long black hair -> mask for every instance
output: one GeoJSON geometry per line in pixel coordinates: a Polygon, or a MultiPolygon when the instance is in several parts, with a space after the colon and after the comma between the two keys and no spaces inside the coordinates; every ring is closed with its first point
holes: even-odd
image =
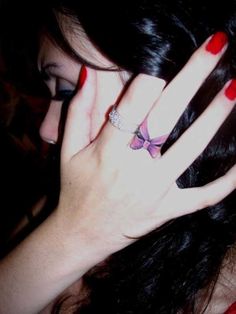
{"type": "MultiPolygon", "coordinates": [[[[144,0],[94,1],[56,0],[51,2],[45,15],[44,31],[64,50],[81,62],[81,58],[73,50],[65,39],[57,22],[56,11],[65,14],[76,24],[80,25],[97,48],[120,68],[134,74],[143,73],[161,77],[169,82],[183,66],[196,48],[210,35],[217,31],[225,31],[229,38],[229,45],[225,55],[194,97],[175,127],[163,148],[163,152],[177,139],[202,112],[227,80],[236,76],[236,1],[184,0],[144,0]]],[[[209,297],[220,273],[223,261],[236,242],[236,193],[234,192],[221,202],[198,212],[175,219],[165,226],[146,235],[130,246],[114,254],[108,259],[103,267],[95,267],[85,276],[86,298],[78,301],[75,312],[82,314],[98,313],[117,314],[160,314],[195,313],[198,292],[208,287],[209,297]]],[[[236,163],[236,114],[235,109],[205,150],[177,181],[178,186],[182,188],[201,186],[219,177],[236,163]]],[[[60,312],[58,303],[54,312],[60,312]]]]}

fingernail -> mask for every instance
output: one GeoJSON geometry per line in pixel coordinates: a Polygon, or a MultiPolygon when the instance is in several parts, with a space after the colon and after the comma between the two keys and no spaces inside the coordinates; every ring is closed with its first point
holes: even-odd
{"type": "Polygon", "coordinates": [[[79,85],[79,88],[82,88],[86,80],[87,76],[87,70],[85,66],[83,65],[81,68],[80,73],[78,85],[79,85]]]}
{"type": "Polygon", "coordinates": [[[236,79],[233,79],[230,83],[228,87],[225,90],[225,96],[230,100],[235,100],[236,98],[236,79]]]}
{"type": "Polygon", "coordinates": [[[210,40],[206,46],[205,50],[215,55],[219,53],[224,47],[228,41],[228,37],[227,37],[226,33],[222,32],[217,32],[212,36],[210,40]]]}

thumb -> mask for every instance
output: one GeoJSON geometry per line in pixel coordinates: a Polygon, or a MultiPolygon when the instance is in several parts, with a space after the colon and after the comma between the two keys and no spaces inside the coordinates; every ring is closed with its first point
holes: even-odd
{"type": "Polygon", "coordinates": [[[61,158],[61,162],[66,162],[72,158],[76,154],[84,148],[90,143],[90,125],[91,121],[90,117],[92,108],[95,100],[96,90],[96,75],[95,70],[89,69],[82,65],[79,79],[78,86],[79,90],[78,91],[73,98],[69,106],[68,111],[63,141],[62,145],[61,158]]]}

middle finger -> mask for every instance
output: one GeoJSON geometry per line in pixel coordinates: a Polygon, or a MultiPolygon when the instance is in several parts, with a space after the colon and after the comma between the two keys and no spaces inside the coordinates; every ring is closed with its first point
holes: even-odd
{"type": "Polygon", "coordinates": [[[148,117],[148,128],[151,138],[170,133],[193,97],[205,80],[215,67],[224,53],[227,47],[227,35],[222,32],[217,32],[205,41],[197,51],[193,54],[188,62],[178,74],[165,89],[160,97],[156,102],[148,117]]]}

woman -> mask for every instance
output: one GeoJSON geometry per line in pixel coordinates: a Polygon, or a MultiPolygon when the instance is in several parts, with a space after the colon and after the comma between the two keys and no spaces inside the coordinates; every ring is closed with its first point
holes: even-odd
{"type": "MultiPolygon", "coordinates": [[[[75,295],[69,305],[62,301],[66,312],[92,313],[224,313],[235,301],[236,275],[234,270],[235,220],[234,194],[235,182],[235,116],[233,110],[236,97],[235,65],[235,1],[229,1],[226,8],[220,3],[211,18],[211,1],[143,1],[111,3],[93,3],[93,12],[90,3],[65,0],[44,8],[44,20],[41,36],[41,45],[38,61],[52,95],[52,101],[40,131],[42,138],[51,143],[57,142],[61,107],[63,102],[74,95],[69,108],[61,154],[61,190],[59,203],[55,212],[0,264],[1,288],[0,307],[3,313],[37,313],[64,290],[74,284],[63,296],[75,295]]],[[[58,311],[61,302],[57,299],[53,310],[58,311]]]]}

